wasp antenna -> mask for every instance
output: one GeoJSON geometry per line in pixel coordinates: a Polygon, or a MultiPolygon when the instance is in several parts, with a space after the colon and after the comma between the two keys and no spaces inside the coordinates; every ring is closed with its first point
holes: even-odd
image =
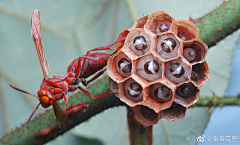
{"type": "Polygon", "coordinates": [[[25,126],[24,130],[26,130],[27,126],[33,115],[38,108],[40,104],[41,103],[39,103],[29,118],[25,126]]]}
{"type": "Polygon", "coordinates": [[[19,91],[30,95],[34,97],[39,99],[39,97],[37,97],[37,96],[33,94],[20,89],[15,87],[10,84],[8,85],[14,89],[19,91]]]}

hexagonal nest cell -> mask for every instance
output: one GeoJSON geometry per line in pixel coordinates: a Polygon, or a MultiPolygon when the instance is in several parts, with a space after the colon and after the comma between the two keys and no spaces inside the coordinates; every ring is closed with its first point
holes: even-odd
{"type": "Polygon", "coordinates": [[[174,102],[173,102],[170,108],[166,109],[161,112],[162,113],[162,117],[170,121],[172,121],[176,120],[185,116],[186,112],[186,109],[188,109],[184,107],[174,102]]]}
{"type": "MultiPolygon", "coordinates": [[[[151,44],[151,39],[150,35],[146,33],[146,32],[142,30],[144,29],[136,29],[136,31],[134,33],[130,32],[129,36],[131,36],[129,48],[135,55],[140,56],[146,54],[148,52],[149,52],[151,44]]],[[[130,37],[125,38],[127,39],[127,42],[130,37]]]]}
{"type": "Polygon", "coordinates": [[[139,76],[147,81],[154,81],[162,77],[163,63],[158,58],[153,56],[154,55],[146,55],[137,60],[136,71],[139,76]]]}
{"type": "Polygon", "coordinates": [[[200,63],[204,61],[205,60],[206,54],[208,50],[208,49],[207,45],[202,42],[201,40],[197,39],[198,40],[194,40],[186,43],[187,42],[184,42],[183,53],[183,57],[189,62],[193,64],[200,63]]]}
{"type": "Polygon", "coordinates": [[[136,102],[142,101],[143,99],[143,87],[138,83],[134,80],[132,79],[128,79],[127,81],[123,83],[124,89],[123,87],[124,92],[123,92],[126,97],[136,102]]]}
{"type": "Polygon", "coordinates": [[[198,37],[199,33],[199,31],[197,27],[191,22],[187,20],[180,20],[176,21],[176,23],[173,29],[174,33],[178,35],[177,36],[183,41],[186,41],[191,40],[198,37]]]}
{"type": "Polygon", "coordinates": [[[180,58],[176,59],[170,61],[166,63],[165,64],[165,77],[169,80],[176,84],[182,83],[188,81],[190,77],[189,78],[189,73],[191,70],[191,66],[187,63],[185,62],[180,58]]]}
{"type": "Polygon", "coordinates": [[[173,27],[173,24],[175,20],[169,15],[165,12],[163,11],[160,11],[153,13],[149,15],[149,19],[147,23],[144,25],[146,25],[146,29],[147,29],[153,33],[156,34],[165,33],[163,32],[171,31],[173,27]]]}
{"type": "Polygon", "coordinates": [[[200,92],[199,88],[198,88],[192,83],[185,83],[181,85],[182,86],[177,87],[175,96],[175,100],[174,101],[178,103],[179,104],[180,104],[185,107],[188,107],[197,102],[199,98],[199,92],[200,92]]]}
{"type": "Polygon", "coordinates": [[[159,83],[154,84],[150,85],[150,92],[149,96],[155,100],[159,102],[164,103],[169,101],[172,100],[173,96],[173,92],[171,88],[168,87],[163,84],[159,83]]]}
{"type": "Polygon", "coordinates": [[[148,19],[148,15],[146,15],[142,17],[137,20],[135,21],[137,22],[135,22],[133,27],[136,28],[143,28],[146,23],[148,19]]]}
{"type": "Polygon", "coordinates": [[[210,77],[210,71],[205,60],[208,49],[207,45],[198,39],[199,31],[197,27],[193,23],[186,20],[180,20],[176,21],[164,11],[159,11],[139,18],[129,30],[125,30],[119,35],[118,40],[124,37],[126,37],[125,41],[118,42],[115,46],[115,50],[119,50],[109,58],[107,66],[107,71],[109,75],[109,81],[110,89],[118,96],[121,101],[125,102],[128,106],[133,107],[135,118],[141,123],[148,126],[155,124],[163,117],[171,121],[178,119],[185,116],[186,110],[189,106],[193,105],[199,99],[200,87],[209,81],[210,77]]]}
{"type": "Polygon", "coordinates": [[[182,51],[182,42],[176,37],[174,33],[164,33],[166,34],[159,35],[157,36],[157,40],[155,46],[156,44],[156,50],[159,55],[168,61],[170,59],[176,58],[178,55],[179,57],[182,51]]]}
{"type": "Polygon", "coordinates": [[[137,106],[136,106],[132,108],[131,108],[134,113],[134,115],[135,119],[143,125],[148,126],[149,126],[153,125],[157,123],[160,118],[161,120],[161,115],[148,107],[140,105],[139,105],[137,106]]]}

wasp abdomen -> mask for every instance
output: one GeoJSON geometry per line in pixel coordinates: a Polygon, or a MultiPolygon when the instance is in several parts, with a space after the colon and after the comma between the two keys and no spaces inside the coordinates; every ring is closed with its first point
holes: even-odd
{"type": "MultiPolygon", "coordinates": [[[[89,57],[96,58],[100,59],[98,61],[87,59],[85,57],[85,62],[86,64],[84,68],[83,68],[81,73],[80,74],[80,78],[86,78],[90,76],[103,68],[107,65],[107,62],[110,55],[105,53],[93,53],[89,55],[89,57]]],[[[83,63],[83,58],[81,60],[82,62],[80,63],[83,63]]]]}

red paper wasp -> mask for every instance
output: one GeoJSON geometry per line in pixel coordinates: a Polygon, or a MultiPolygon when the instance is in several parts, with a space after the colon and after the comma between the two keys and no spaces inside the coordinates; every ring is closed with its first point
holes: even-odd
{"type": "Polygon", "coordinates": [[[102,97],[107,95],[111,92],[107,92],[99,96],[95,97],[92,96],[91,93],[84,88],[78,85],[81,81],[85,85],[99,77],[104,71],[102,71],[95,76],[94,78],[87,82],[85,79],[99,70],[100,70],[105,66],[110,55],[105,53],[96,53],[90,54],[91,51],[105,50],[110,49],[111,46],[120,41],[126,38],[119,40],[112,44],[107,46],[101,47],[88,51],[87,54],[76,59],[68,66],[67,76],[56,76],[50,77],[49,72],[49,67],[42,43],[40,16],[39,12],[36,8],[33,13],[31,19],[31,32],[36,49],[42,70],[44,78],[41,85],[37,96],[33,94],[17,88],[9,84],[13,88],[19,91],[30,95],[34,97],[39,99],[40,102],[35,109],[29,118],[25,126],[25,130],[33,115],[40,105],[45,108],[49,107],[49,106],[53,105],[54,112],[56,117],[58,121],[64,122],[68,120],[68,116],[65,113],[60,107],[56,101],[64,98],[65,104],[65,111],[69,110],[74,107],[82,105],[85,106],[89,106],[82,103],[72,106],[72,105],[67,109],[68,103],[67,93],[74,91],[78,88],[91,98],[94,99],[102,97]]]}

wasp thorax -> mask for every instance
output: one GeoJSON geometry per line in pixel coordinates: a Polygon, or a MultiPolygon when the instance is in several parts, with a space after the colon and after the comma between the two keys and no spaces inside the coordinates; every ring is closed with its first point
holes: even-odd
{"type": "Polygon", "coordinates": [[[142,90],[142,87],[137,83],[131,83],[128,89],[128,93],[131,97],[135,98],[138,97],[142,90]]]}
{"type": "Polygon", "coordinates": [[[135,38],[133,43],[136,50],[143,50],[147,48],[147,46],[146,39],[142,36],[137,37],[135,38]]]}
{"type": "Polygon", "coordinates": [[[185,59],[189,61],[189,62],[195,60],[196,56],[196,51],[192,48],[185,48],[183,52],[183,57],[184,55],[185,59]]]}
{"type": "Polygon", "coordinates": [[[170,92],[171,90],[165,86],[164,86],[157,88],[154,92],[155,97],[159,99],[160,100],[165,102],[170,100],[171,99],[170,92]]]}
{"type": "Polygon", "coordinates": [[[175,40],[171,38],[168,38],[164,40],[161,44],[161,46],[164,51],[169,53],[173,51],[173,50],[176,46],[176,44],[175,40]]]}
{"type": "Polygon", "coordinates": [[[172,65],[171,63],[170,71],[172,74],[174,76],[178,78],[182,76],[183,76],[184,72],[184,70],[181,64],[179,63],[173,63],[172,65]]]}
{"type": "Polygon", "coordinates": [[[131,72],[132,66],[131,62],[125,58],[122,58],[118,63],[118,65],[121,71],[125,73],[127,73],[131,72]]]}
{"type": "Polygon", "coordinates": [[[194,92],[194,88],[191,86],[185,85],[183,85],[178,88],[176,93],[180,96],[183,97],[187,97],[193,94],[194,92]]]}
{"type": "Polygon", "coordinates": [[[147,62],[144,66],[145,72],[148,74],[154,74],[158,73],[159,69],[159,67],[158,63],[154,60],[147,62]]]}

